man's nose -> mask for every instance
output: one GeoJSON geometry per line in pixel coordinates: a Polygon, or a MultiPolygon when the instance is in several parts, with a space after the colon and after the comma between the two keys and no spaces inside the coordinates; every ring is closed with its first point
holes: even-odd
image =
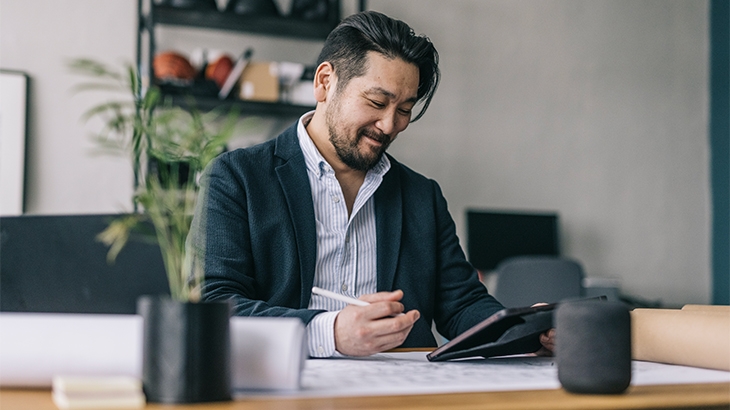
{"type": "Polygon", "coordinates": [[[390,136],[396,131],[398,118],[395,110],[387,110],[382,113],[380,119],[376,122],[376,126],[382,133],[390,136]]]}

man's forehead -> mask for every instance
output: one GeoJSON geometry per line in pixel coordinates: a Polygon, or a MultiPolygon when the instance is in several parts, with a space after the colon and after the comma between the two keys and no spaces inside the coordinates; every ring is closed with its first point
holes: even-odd
{"type": "MultiPolygon", "coordinates": [[[[389,78],[393,81],[400,83],[409,79],[415,81],[413,93],[413,98],[408,97],[407,101],[416,100],[415,96],[417,92],[419,71],[418,66],[399,57],[392,57],[373,51],[369,51],[363,65],[365,69],[363,75],[353,78],[366,82],[370,82],[370,86],[366,87],[365,93],[382,95],[392,99],[396,97],[395,89],[391,90],[390,87],[381,81],[385,78],[389,78]],[[414,73],[415,77],[411,77],[414,73]]],[[[398,87],[394,84],[393,88],[398,87]]]]}

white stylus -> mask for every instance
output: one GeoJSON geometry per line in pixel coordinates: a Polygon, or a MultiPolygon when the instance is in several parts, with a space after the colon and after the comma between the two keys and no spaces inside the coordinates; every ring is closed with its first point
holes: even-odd
{"type": "Polygon", "coordinates": [[[346,296],[339,294],[323,289],[316,287],[312,287],[312,293],[320,295],[329,298],[340,301],[350,304],[360,306],[368,306],[369,304],[368,302],[346,296]]]}
{"type": "MultiPolygon", "coordinates": [[[[357,299],[339,294],[323,289],[316,287],[312,287],[312,293],[315,294],[354,305],[361,306],[367,306],[371,304],[367,302],[357,299]]],[[[392,317],[405,315],[404,313],[399,313],[392,317]]]]}

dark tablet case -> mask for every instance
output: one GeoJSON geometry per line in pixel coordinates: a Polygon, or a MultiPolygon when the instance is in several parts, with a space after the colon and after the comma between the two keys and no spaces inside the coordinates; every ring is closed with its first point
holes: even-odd
{"type": "Polygon", "coordinates": [[[438,348],[427,355],[428,361],[445,361],[455,359],[481,356],[485,358],[497,356],[531,353],[540,349],[539,335],[553,327],[552,312],[558,304],[550,304],[532,307],[508,308],[499,311],[447,343],[438,348]]]}

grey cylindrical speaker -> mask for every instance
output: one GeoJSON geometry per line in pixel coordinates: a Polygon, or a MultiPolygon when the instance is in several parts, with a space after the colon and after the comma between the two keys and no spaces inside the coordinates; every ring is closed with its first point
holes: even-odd
{"type": "Polygon", "coordinates": [[[556,345],[555,353],[558,366],[559,381],[567,391],[574,393],[597,394],[618,394],[626,390],[631,380],[631,336],[630,315],[626,306],[619,302],[591,301],[562,302],[555,311],[556,345]]]}

